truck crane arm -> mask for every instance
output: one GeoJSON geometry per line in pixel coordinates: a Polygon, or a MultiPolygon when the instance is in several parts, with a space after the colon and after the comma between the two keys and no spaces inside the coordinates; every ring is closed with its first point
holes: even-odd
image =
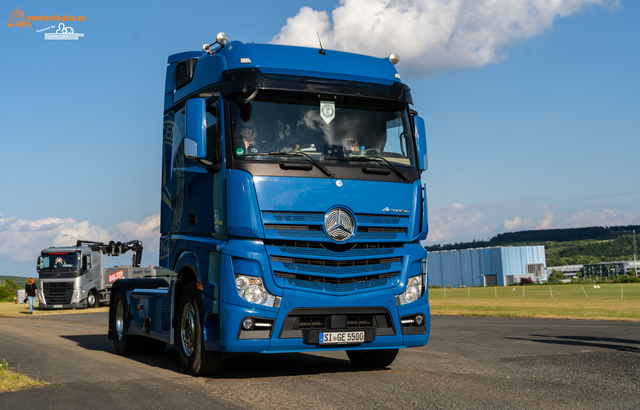
{"type": "Polygon", "coordinates": [[[110,256],[118,256],[127,252],[130,250],[133,251],[132,266],[135,267],[140,267],[143,247],[141,241],[137,240],[133,240],[126,243],[111,241],[107,244],[100,242],[78,240],[76,246],[79,247],[83,245],[87,245],[94,251],[98,251],[110,256]]]}

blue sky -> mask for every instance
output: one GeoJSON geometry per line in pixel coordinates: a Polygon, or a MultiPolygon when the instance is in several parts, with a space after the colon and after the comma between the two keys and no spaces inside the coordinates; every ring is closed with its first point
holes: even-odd
{"type": "Polygon", "coordinates": [[[2,5],[0,15],[7,19],[18,6],[29,16],[84,16],[86,20],[65,23],[84,36],[75,41],[44,40],[45,34],[56,32],[58,22],[32,22],[31,28],[1,26],[3,96],[0,138],[0,275],[35,275],[35,259],[44,246],[72,244],[77,240],[141,239],[145,244],[143,264],[157,264],[162,100],[167,56],[213,42],[218,31],[225,31],[231,40],[313,45],[318,31],[326,48],[384,56],[393,51],[401,54],[398,70],[413,92],[415,108],[426,119],[431,168],[422,177],[428,187],[430,231],[427,243],[446,243],[488,238],[503,231],[640,223],[640,188],[637,169],[640,146],[640,82],[637,75],[640,62],[640,2],[633,1],[567,0],[551,7],[540,0],[493,2],[489,6],[480,1],[390,0],[187,2],[154,1],[153,7],[129,2],[100,3],[64,1],[22,1],[2,5]]]}

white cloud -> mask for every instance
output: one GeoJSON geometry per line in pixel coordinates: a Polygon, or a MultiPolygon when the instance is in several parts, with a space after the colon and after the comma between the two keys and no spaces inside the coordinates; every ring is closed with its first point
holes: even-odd
{"type": "Polygon", "coordinates": [[[612,11],[620,5],[614,0],[388,0],[341,0],[340,5],[329,14],[325,11],[316,11],[309,7],[302,7],[297,15],[287,19],[287,23],[271,41],[273,43],[314,47],[318,47],[317,31],[325,48],[383,57],[392,52],[399,53],[401,60],[398,68],[402,74],[410,77],[451,69],[474,67],[504,61],[508,56],[506,48],[513,44],[539,35],[552,27],[554,19],[571,15],[593,5],[609,5],[612,11]]]}
{"type": "Polygon", "coordinates": [[[484,217],[482,213],[463,204],[456,203],[446,207],[434,208],[429,208],[429,233],[427,239],[429,243],[441,243],[464,240],[471,240],[475,236],[476,238],[480,236],[485,237],[490,230],[488,226],[483,225],[484,221],[484,217]]]}
{"type": "Polygon", "coordinates": [[[145,243],[145,248],[158,249],[160,215],[155,215],[147,218],[140,223],[130,221],[124,222],[111,229],[105,229],[97,225],[92,225],[87,221],[78,221],[72,218],[59,218],[51,217],[33,221],[18,219],[14,217],[4,218],[0,213],[0,256],[17,262],[28,261],[35,261],[41,250],[50,246],[65,246],[74,245],[78,239],[105,242],[110,240],[123,241],[137,239],[145,243]]]}
{"type": "Polygon", "coordinates": [[[505,231],[527,230],[550,229],[554,217],[552,213],[547,212],[544,217],[536,222],[533,218],[528,216],[524,218],[517,216],[512,221],[504,220],[503,227],[505,231]]]}
{"type": "Polygon", "coordinates": [[[638,220],[634,214],[630,212],[621,212],[608,209],[603,209],[605,210],[595,212],[590,210],[587,210],[574,213],[563,221],[563,226],[574,228],[592,226],[614,226],[636,224],[638,220]]]}
{"type": "Polygon", "coordinates": [[[524,221],[519,216],[515,216],[517,217],[513,221],[505,220],[504,221],[504,229],[508,231],[514,230],[519,228],[523,225],[524,221]]]}

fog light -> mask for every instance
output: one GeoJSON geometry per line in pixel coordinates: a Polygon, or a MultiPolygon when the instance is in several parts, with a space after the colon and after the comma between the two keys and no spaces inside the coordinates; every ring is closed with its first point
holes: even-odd
{"type": "Polygon", "coordinates": [[[247,318],[243,320],[242,325],[243,329],[246,330],[251,330],[253,329],[255,324],[254,320],[250,318],[247,318]]]}
{"type": "Polygon", "coordinates": [[[422,326],[424,323],[424,316],[420,315],[416,315],[415,319],[415,323],[419,326],[422,326]]]}

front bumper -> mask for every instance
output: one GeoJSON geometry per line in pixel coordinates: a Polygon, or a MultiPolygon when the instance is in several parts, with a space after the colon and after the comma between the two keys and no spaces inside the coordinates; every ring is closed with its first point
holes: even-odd
{"type": "Polygon", "coordinates": [[[395,349],[425,345],[428,341],[430,324],[430,310],[426,294],[417,302],[396,307],[395,296],[390,288],[360,295],[352,295],[348,298],[322,295],[311,295],[306,292],[287,291],[279,309],[263,309],[224,303],[220,303],[220,315],[208,314],[205,320],[205,349],[227,352],[262,353],[278,353],[312,351],[339,350],[395,349]],[[318,339],[320,332],[358,332],[365,331],[364,342],[321,345],[318,339]],[[401,323],[401,318],[412,317],[418,314],[422,314],[425,320],[421,325],[409,325],[401,323]],[[249,331],[241,329],[242,321],[248,318],[264,325],[249,331]],[[220,317],[225,319],[220,323],[220,317]],[[271,326],[266,328],[268,322],[271,326]]]}
{"type": "Polygon", "coordinates": [[[40,309],[52,310],[53,309],[67,309],[86,308],[88,307],[86,301],[86,300],[83,301],[79,303],[63,304],[46,304],[40,303],[39,306],[40,309]]]}

